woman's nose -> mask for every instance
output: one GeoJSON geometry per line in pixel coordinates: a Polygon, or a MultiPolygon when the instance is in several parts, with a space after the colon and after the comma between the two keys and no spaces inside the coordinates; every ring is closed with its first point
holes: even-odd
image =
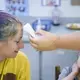
{"type": "Polygon", "coordinates": [[[19,49],[24,48],[24,44],[23,41],[20,41],[19,46],[18,44],[19,49]]]}

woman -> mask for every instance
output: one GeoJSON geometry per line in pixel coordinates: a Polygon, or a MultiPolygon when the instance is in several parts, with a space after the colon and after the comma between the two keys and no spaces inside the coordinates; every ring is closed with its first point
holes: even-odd
{"type": "Polygon", "coordinates": [[[22,40],[23,30],[22,23],[17,19],[11,15],[5,12],[1,11],[0,12],[0,80],[30,80],[30,67],[28,59],[23,53],[19,51],[20,49],[24,47],[23,41],[22,40]]]}

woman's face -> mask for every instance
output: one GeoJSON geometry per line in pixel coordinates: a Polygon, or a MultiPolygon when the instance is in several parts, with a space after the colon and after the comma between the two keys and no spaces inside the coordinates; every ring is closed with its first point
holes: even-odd
{"type": "Polygon", "coordinates": [[[5,41],[0,42],[0,56],[8,58],[11,58],[16,57],[17,53],[18,53],[19,49],[23,48],[24,46],[22,39],[23,32],[22,29],[22,25],[20,24],[18,24],[18,30],[17,34],[13,37],[8,39],[8,41],[3,42],[5,41]]]}

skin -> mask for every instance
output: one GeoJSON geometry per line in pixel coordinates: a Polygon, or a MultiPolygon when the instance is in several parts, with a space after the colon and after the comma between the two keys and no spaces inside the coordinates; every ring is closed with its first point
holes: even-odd
{"type": "Polygon", "coordinates": [[[34,38],[30,37],[30,42],[32,46],[36,49],[41,51],[45,51],[54,50],[59,48],[66,49],[79,50],[80,50],[80,32],[76,32],[68,34],[57,36],[56,35],[49,32],[42,30],[39,30],[39,31],[35,33],[41,35],[41,36],[34,38]]]}
{"type": "MultiPolygon", "coordinates": [[[[80,56],[77,61],[77,64],[79,68],[79,72],[80,74],[80,56]]],[[[79,73],[77,77],[78,77],[78,80],[80,80],[80,75],[79,73]]]]}
{"type": "Polygon", "coordinates": [[[61,80],[74,80],[75,77],[79,78],[77,79],[80,80],[80,75],[79,71],[80,65],[80,56],[76,63],[73,64],[72,68],[72,72],[66,77],[61,80]]]}
{"type": "Polygon", "coordinates": [[[54,35],[48,32],[47,33],[44,31],[41,30],[38,32],[35,33],[41,36],[34,38],[30,37],[30,42],[33,47],[38,50],[43,51],[53,50],[57,48],[56,47],[54,43],[54,42],[56,39],[56,35],[54,35]]]}
{"type": "Polygon", "coordinates": [[[23,45],[22,37],[23,33],[22,26],[23,25],[19,24],[16,26],[18,27],[18,31],[16,35],[13,37],[9,37],[7,41],[0,41],[0,60],[4,60],[6,58],[12,58],[16,57],[17,53],[18,53],[19,49],[24,48],[24,43],[23,45]]]}

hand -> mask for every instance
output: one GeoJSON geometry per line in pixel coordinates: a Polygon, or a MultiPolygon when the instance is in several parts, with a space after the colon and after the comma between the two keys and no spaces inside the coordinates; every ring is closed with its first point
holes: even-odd
{"type": "Polygon", "coordinates": [[[35,33],[40,35],[40,36],[36,38],[31,38],[30,36],[30,42],[32,46],[38,50],[43,51],[52,50],[56,49],[55,42],[57,38],[56,35],[53,34],[49,32],[42,30],[39,31],[35,33]]]}
{"type": "Polygon", "coordinates": [[[76,75],[79,73],[79,68],[77,62],[73,64],[72,69],[72,74],[73,72],[75,76],[76,75]]]}
{"type": "Polygon", "coordinates": [[[77,64],[80,69],[80,55],[77,61],[77,64]]]}

